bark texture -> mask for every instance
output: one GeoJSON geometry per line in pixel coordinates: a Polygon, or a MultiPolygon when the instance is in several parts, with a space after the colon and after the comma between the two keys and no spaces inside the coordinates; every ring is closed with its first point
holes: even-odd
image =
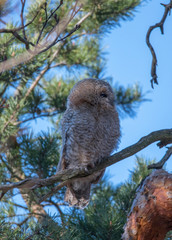
{"type": "Polygon", "coordinates": [[[144,181],[138,189],[137,192],[136,197],[132,205],[131,210],[128,217],[127,222],[124,228],[124,233],[122,237],[123,240],[164,240],[165,236],[168,231],[172,230],[172,175],[161,169],[162,170],[156,170],[151,173],[144,181]]]}

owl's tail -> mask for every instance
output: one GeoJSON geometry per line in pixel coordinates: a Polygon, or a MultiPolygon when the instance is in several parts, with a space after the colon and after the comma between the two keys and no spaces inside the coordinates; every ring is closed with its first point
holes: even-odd
{"type": "Polygon", "coordinates": [[[82,209],[86,207],[89,203],[90,194],[91,184],[90,182],[80,181],[76,180],[69,184],[67,189],[66,192],[64,200],[69,203],[69,205],[81,208],[82,209]]]}

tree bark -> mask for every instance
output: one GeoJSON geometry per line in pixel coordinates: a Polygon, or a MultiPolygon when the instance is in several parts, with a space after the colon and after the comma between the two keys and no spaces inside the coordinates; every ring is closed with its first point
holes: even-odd
{"type": "Polygon", "coordinates": [[[136,197],[132,205],[131,210],[128,216],[127,222],[124,228],[124,233],[122,237],[123,240],[164,240],[165,237],[168,231],[172,230],[172,175],[161,169],[162,170],[155,170],[148,176],[137,190],[136,197]]]}

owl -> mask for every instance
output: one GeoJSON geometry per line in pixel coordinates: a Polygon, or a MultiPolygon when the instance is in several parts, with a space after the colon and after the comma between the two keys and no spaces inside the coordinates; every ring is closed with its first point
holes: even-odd
{"type": "MultiPolygon", "coordinates": [[[[104,158],[108,157],[114,149],[116,149],[118,145],[120,134],[119,118],[114,103],[114,94],[110,85],[106,81],[90,78],[89,79],[85,79],[75,84],[68,97],[67,104],[67,108],[65,112],[61,123],[62,135],[62,148],[60,160],[57,168],[57,172],[61,170],[72,168],[83,168],[87,169],[92,168],[104,158]]],[[[106,169],[94,173],[86,177],[74,179],[67,185],[67,189],[65,195],[65,199],[70,205],[80,207],[78,208],[83,208],[87,206],[89,202],[91,186],[92,184],[96,184],[102,177],[106,169]]]]}

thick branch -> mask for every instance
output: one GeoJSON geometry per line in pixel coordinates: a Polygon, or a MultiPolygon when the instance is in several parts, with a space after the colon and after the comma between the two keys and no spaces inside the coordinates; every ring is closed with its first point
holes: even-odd
{"type": "Polygon", "coordinates": [[[128,218],[127,223],[124,229],[123,240],[164,240],[165,236],[168,231],[172,229],[172,220],[171,222],[172,216],[172,175],[163,170],[156,170],[151,173],[151,175],[146,178],[142,185],[138,188],[136,197],[131,208],[128,218]]]}
{"type": "MultiPolygon", "coordinates": [[[[111,165],[131,156],[135,154],[149,145],[157,141],[163,141],[166,139],[171,139],[172,141],[172,129],[163,129],[165,130],[161,130],[153,132],[146,136],[141,138],[138,142],[128,147],[113,155],[108,158],[102,160],[102,162],[93,169],[89,169],[88,171],[85,171],[85,169],[67,169],[59,172],[55,175],[51,177],[45,179],[33,178],[29,178],[22,181],[6,185],[0,185],[0,189],[2,192],[2,197],[8,190],[16,188],[23,189],[27,188],[28,189],[33,189],[37,188],[51,185],[57,182],[62,182],[66,181],[66,182],[71,179],[85,177],[97,171],[99,171],[111,165]]],[[[64,186],[63,182],[60,186],[64,186]]]]}
{"type": "Polygon", "coordinates": [[[156,28],[160,28],[161,32],[161,34],[164,34],[164,24],[166,20],[168,13],[169,15],[172,8],[172,0],[170,0],[170,3],[168,4],[160,4],[163,5],[165,8],[164,13],[160,22],[155,24],[155,25],[149,27],[148,31],[146,35],[146,41],[147,45],[150,50],[152,55],[152,59],[151,74],[152,78],[151,80],[151,84],[152,88],[154,88],[154,84],[158,84],[156,70],[157,63],[157,59],[155,51],[151,43],[150,42],[150,36],[152,31],[156,28]]]}

